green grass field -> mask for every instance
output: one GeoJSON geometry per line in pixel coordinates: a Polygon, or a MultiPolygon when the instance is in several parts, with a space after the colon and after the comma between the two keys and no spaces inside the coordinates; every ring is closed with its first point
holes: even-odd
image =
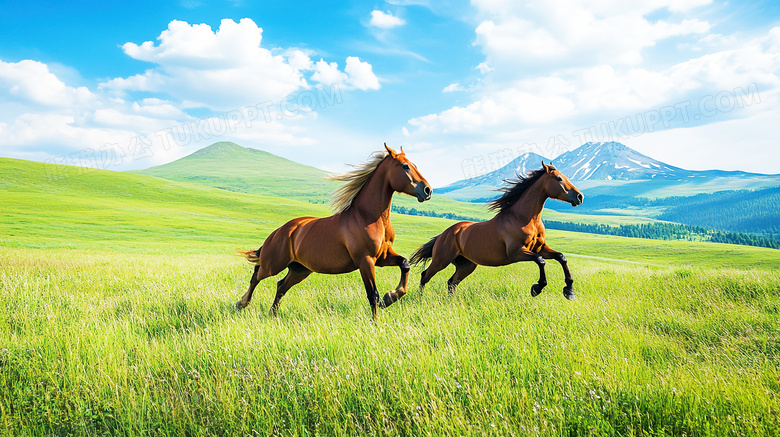
{"type": "MultiPolygon", "coordinates": [[[[409,295],[372,321],[359,275],[314,275],[289,292],[276,319],[267,315],[275,280],[262,282],[250,307],[238,313],[233,306],[247,285],[252,266],[232,254],[234,249],[258,247],[269,232],[293,216],[328,214],[325,205],[225,191],[138,175],[98,171],[48,182],[42,164],[0,159],[0,307],[0,413],[0,435],[637,435],[780,435],[780,302],[780,259],[776,250],[718,244],[645,240],[550,231],[549,244],[568,255],[578,297],[572,303],[562,297],[563,278],[558,265],[548,263],[549,287],[535,299],[528,294],[538,269],[527,263],[501,268],[479,268],[451,297],[442,292],[451,269],[437,275],[422,295],[416,286],[420,268],[414,269],[409,295]]],[[[408,256],[415,247],[450,225],[451,221],[393,214],[399,252],[408,256]]],[[[399,269],[377,269],[381,292],[395,287],[399,269]]]]}

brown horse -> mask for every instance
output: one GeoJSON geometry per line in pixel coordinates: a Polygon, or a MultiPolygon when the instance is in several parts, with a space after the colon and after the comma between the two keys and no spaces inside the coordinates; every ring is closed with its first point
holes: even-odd
{"type": "Polygon", "coordinates": [[[236,306],[240,309],[249,305],[254,290],[260,281],[288,269],[287,275],[277,283],[277,291],[270,312],[275,316],[281,300],[289,289],[302,281],[312,273],[341,274],[360,269],[374,321],[377,316],[377,306],[388,306],[405,295],[410,267],[408,261],[392,249],[395,233],[390,221],[391,200],[395,191],[416,197],[420,203],[431,199],[432,189],[415,165],[406,158],[403,149],[398,153],[385,145],[386,151],[374,152],[370,161],[345,174],[332,176],[331,180],[346,181],[332,196],[332,204],[335,214],[325,218],[304,217],[293,219],[271,233],[259,249],[240,253],[256,265],[248,289],[236,306]],[[386,293],[380,302],[374,274],[374,267],[397,266],[401,269],[401,278],[396,290],[386,293]]]}
{"type": "Polygon", "coordinates": [[[503,189],[504,195],[490,203],[490,209],[499,211],[491,220],[484,222],[460,222],[453,225],[421,247],[411,257],[412,264],[423,263],[428,259],[432,259],[430,266],[422,272],[420,287],[421,291],[434,275],[452,263],[457,269],[448,281],[448,289],[452,294],[460,282],[475,270],[477,265],[502,266],[521,261],[534,261],[540,268],[539,282],[531,287],[531,296],[537,296],[547,284],[545,273],[545,259],[555,259],[562,265],[566,284],[562,292],[567,299],[574,300],[573,282],[565,256],[546,245],[545,230],[541,220],[541,214],[547,197],[561,200],[577,206],[583,202],[584,196],[567,178],[551,165],[547,165],[542,162],[543,168],[531,172],[525,177],[520,176],[503,189]]]}

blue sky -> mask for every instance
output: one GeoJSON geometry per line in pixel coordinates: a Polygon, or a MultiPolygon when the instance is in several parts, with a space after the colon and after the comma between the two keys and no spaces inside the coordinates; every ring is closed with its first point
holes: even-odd
{"type": "Polygon", "coordinates": [[[4,2],[0,23],[0,156],[64,163],[82,163],[112,170],[142,168],[174,160],[215,141],[228,140],[330,170],[341,170],[344,163],[360,161],[384,142],[403,147],[436,187],[465,177],[464,162],[482,162],[486,172],[525,150],[552,158],[589,140],[618,140],[650,156],[687,169],[717,168],[780,173],[778,90],[780,86],[780,3],[696,0],[657,0],[636,2],[611,0],[528,1],[476,0],[469,2],[410,0],[367,2],[268,2],[187,0],[176,2],[4,2]],[[319,93],[331,99],[313,108],[303,105],[319,93]],[[258,105],[269,112],[270,120],[252,116],[258,105]],[[634,129],[626,128],[627,120],[642,124],[634,129]]]}

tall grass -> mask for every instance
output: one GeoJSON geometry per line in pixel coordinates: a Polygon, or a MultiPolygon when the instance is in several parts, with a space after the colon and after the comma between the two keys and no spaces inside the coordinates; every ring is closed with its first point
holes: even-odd
{"type": "MultiPolygon", "coordinates": [[[[551,231],[547,242],[570,258],[578,301],[564,300],[560,267],[548,263],[549,287],[535,299],[528,292],[538,273],[533,264],[477,269],[451,297],[443,292],[449,271],[438,274],[422,296],[417,290],[418,271],[413,271],[411,293],[372,322],[359,275],[314,275],[288,292],[277,319],[267,315],[275,284],[272,278],[261,283],[252,306],[238,313],[233,305],[246,288],[251,269],[242,259],[225,254],[233,249],[258,247],[269,232],[295,215],[328,215],[324,205],[224,191],[142,176],[100,171],[49,181],[41,163],[0,159],[3,202],[0,212],[0,435],[574,435],[778,435],[780,324],[779,318],[780,260],[775,250],[726,245],[646,240],[551,231]]],[[[394,215],[397,251],[404,255],[452,223],[446,220],[394,215]]],[[[381,292],[396,287],[398,268],[377,269],[381,292]]]]}
{"type": "MultiPolygon", "coordinates": [[[[561,296],[562,278],[557,266],[548,266],[550,285],[540,297],[530,298],[529,287],[536,278],[536,266],[523,264],[499,269],[479,268],[451,297],[443,292],[448,271],[436,277],[421,296],[416,289],[372,323],[359,275],[313,275],[288,293],[277,319],[266,315],[275,283],[270,279],[261,284],[250,307],[239,313],[232,306],[247,285],[250,268],[237,257],[212,254],[128,254],[117,251],[85,251],[10,249],[0,255],[0,413],[0,432],[9,435],[567,435],[772,435],[778,434],[780,325],[776,296],[780,277],[775,270],[718,270],[614,264],[583,258],[571,259],[579,299],[571,303],[561,296]]],[[[387,291],[396,285],[397,268],[378,269],[378,283],[387,291]]]]}

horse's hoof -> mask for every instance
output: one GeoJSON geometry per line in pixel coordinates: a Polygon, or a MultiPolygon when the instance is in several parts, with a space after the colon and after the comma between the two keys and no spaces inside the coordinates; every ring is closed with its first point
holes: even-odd
{"type": "Polygon", "coordinates": [[[573,289],[570,287],[565,287],[563,290],[563,294],[566,299],[571,300],[575,300],[575,295],[573,289]]]}
{"type": "Polygon", "coordinates": [[[534,297],[538,296],[542,291],[544,289],[540,287],[539,288],[538,284],[533,284],[531,288],[531,296],[534,297]]]}
{"type": "Polygon", "coordinates": [[[245,304],[244,306],[241,301],[237,301],[235,305],[236,310],[241,310],[245,308],[245,304]]]}
{"type": "Polygon", "coordinates": [[[382,298],[378,301],[377,305],[379,309],[384,309],[391,305],[395,302],[390,292],[384,294],[382,298]]]}

